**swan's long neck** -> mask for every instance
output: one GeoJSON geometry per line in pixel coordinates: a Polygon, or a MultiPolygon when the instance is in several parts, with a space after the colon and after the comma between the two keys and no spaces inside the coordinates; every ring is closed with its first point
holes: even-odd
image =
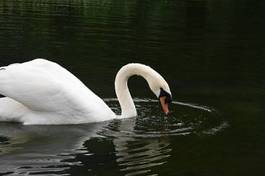
{"type": "Polygon", "coordinates": [[[128,81],[129,78],[134,75],[138,75],[141,76],[146,79],[149,84],[150,85],[152,78],[154,74],[157,74],[154,70],[147,66],[140,64],[127,64],[120,69],[116,76],[115,81],[115,89],[117,97],[121,107],[121,116],[124,117],[132,117],[137,116],[137,112],[132,98],[127,85],[128,81]]]}

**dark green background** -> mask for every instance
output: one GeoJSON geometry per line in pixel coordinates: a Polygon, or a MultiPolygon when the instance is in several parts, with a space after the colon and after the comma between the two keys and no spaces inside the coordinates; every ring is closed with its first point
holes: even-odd
{"type": "MultiPolygon", "coordinates": [[[[189,176],[220,175],[265,175],[265,149],[265,38],[265,1],[250,0],[126,0],[0,0],[0,65],[6,65],[16,62],[22,62],[41,57],[57,62],[72,72],[101,97],[115,97],[114,86],[113,82],[117,71],[123,65],[130,62],[140,62],[151,66],[161,73],[170,85],[174,100],[199,104],[212,107],[218,111],[229,126],[222,131],[212,136],[204,137],[195,136],[169,137],[172,150],[171,155],[166,164],[152,169],[154,173],[162,175],[185,175],[189,176]]],[[[139,97],[153,97],[143,79],[132,79],[129,84],[133,95],[139,97]]],[[[110,171],[94,167],[96,175],[118,175],[115,169],[110,171]]],[[[102,162],[107,168],[113,166],[114,160],[103,154],[102,162]]],[[[88,164],[81,169],[68,171],[74,175],[84,173],[88,164]]],[[[103,145],[104,150],[113,150],[109,143],[112,139],[108,139],[103,145]]],[[[101,142],[93,141],[97,147],[101,142]]]]}

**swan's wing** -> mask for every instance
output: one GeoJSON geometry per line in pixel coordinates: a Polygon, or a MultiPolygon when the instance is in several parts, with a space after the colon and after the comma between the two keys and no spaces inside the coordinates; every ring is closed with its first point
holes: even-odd
{"type": "Polygon", "coordinates": [[[19,64],[13,64],[6,67],[0,67],[0,93],[15,100],[20,103],[24,105],[28,108],[34,111],[54,111],[58,112],[63,111],[65,112],[68,109],[78,111],[78,110],[89,109],[89,107],[93,107],[93,103],[106,104],[91,91],[78,79],[72,74],[68,71],[59,65],[53,62],[48,61],[43,59],[36,59],[32,61],[19,64]]]}

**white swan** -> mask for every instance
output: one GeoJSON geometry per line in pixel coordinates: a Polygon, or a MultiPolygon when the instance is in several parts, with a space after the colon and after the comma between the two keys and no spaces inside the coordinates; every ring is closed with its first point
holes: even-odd
{"type": "MultiPolygon", "coordinates": [[[[0,121],[14,121],[29,125],[36,124],[74,124],[96,122],[109,120],[117,117],[113,111],[108,107],[102,99],[101,99],[89,89],[77,78],[71,73],[56,63],[43,59],[36,59],[31,61],[18,64],[14,64],[0,68],[0,94],[7,96],[0,99],[0,121]]],[[[127,82],[130,76],[135,75],[140,75],[146,79],[151,89],[161,102],[162,108],[167,115],[168,111],[168,105],[172,99],[169,87],[163,77],[151,68],[142,64],[127,64],[120,69],[115,78],[115,89],[122,111],[121,116],[122,118],[137,116],[136,109],[127,86],[127,82]]]]}

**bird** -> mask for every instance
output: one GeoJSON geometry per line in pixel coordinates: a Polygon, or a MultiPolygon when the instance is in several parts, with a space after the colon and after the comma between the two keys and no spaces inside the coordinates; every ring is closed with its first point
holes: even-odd
{"type": "Polygon", "coordinates": [[[0,98],[0,122],[18,122],[27,125],[49,125],[72,124],[90,123],[110,120],[116,118],[122,118],[137,117],[137,112],[133,100],[127,85],[128,80],[131,76],[136,75],[143,77],[147,82],[151,90],[159,100],[162,108],[165,114],[169,114],[169,105],[172,101],[172,95],[168,84],[160,74],[150,67],[146,65],[138,63],[130,63],[121,67],[115,78],[115,90],[121,109],[121,115],[116,115],[106,103],[75,76],[65,68],[55,62],[40,58],[25,62],[12,64],[6,66],[0,67],[0,92],[4,97],[0,98]]]}

